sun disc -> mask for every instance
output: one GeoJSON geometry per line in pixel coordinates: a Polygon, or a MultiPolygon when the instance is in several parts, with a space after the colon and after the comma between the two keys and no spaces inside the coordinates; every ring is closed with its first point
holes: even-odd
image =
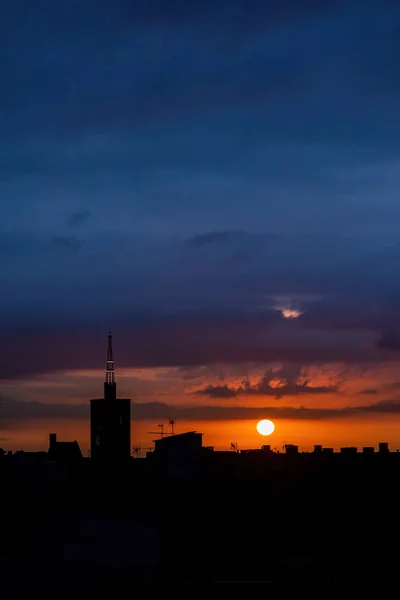
{"type": "Polygon", "coordinates": [[[265,419],[258,422],[256,427],[259,434],[265,436],[272,434],[275,428],[275,426],[273,422],[267,419],[265,419]]]}

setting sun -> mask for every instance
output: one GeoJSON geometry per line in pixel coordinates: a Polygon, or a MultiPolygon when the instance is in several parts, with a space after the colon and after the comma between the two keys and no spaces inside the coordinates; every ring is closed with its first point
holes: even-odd
{"type": "Polygon", "coordinates": [[[259,434],[265,436],[272,434],[275,428],[275,426],[273,422],[269,420],[265,419],[258,422],[256,427],[259,434]]]}

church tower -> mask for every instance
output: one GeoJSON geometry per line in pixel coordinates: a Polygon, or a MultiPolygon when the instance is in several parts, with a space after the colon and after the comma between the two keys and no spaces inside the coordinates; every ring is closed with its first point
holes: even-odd
{"type": "Polygon", "coordinates": [[[131,455],[130,427],[131,423],[131,403],[130,399],[117,398],[112,345],[112,336],[110,331],[108,338],[108,345],[106,371],[104,385],[104,398],[90,400],[91,453],[91,458],[97,461],[119,463],[126,461],[131,455]]]}

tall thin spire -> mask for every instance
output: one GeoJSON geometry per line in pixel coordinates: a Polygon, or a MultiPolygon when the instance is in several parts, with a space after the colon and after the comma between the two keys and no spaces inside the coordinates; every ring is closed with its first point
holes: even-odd
{"type": "Polygon", "coordinates": [[[112,346],[112,335],[110,330],[108,337],[108,351],[107,355],[106,374],[106,383],[109,384],[115,384],[114,366],[112,346]]]}
{"type": "Polygon", "coordinates": [[[112,346],[112,335],[110,330],[108,337],[108,347],[106,369],[106,376],[104,384],[104,397],[108,399],[116,399],[116,386],[114,370],[114,366],[112,346]]]}

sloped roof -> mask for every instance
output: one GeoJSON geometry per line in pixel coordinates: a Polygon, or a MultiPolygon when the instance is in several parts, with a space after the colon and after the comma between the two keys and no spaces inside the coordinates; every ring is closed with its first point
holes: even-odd
{"type": "Polygon", "coordinates": [[[66,462],[82,459],[82,453],[79,446],[78,442],[76,440],[72,442],[60,442],[56,441],[49,447],[48,454],[49,459],[52,460],[66,462]]]}

